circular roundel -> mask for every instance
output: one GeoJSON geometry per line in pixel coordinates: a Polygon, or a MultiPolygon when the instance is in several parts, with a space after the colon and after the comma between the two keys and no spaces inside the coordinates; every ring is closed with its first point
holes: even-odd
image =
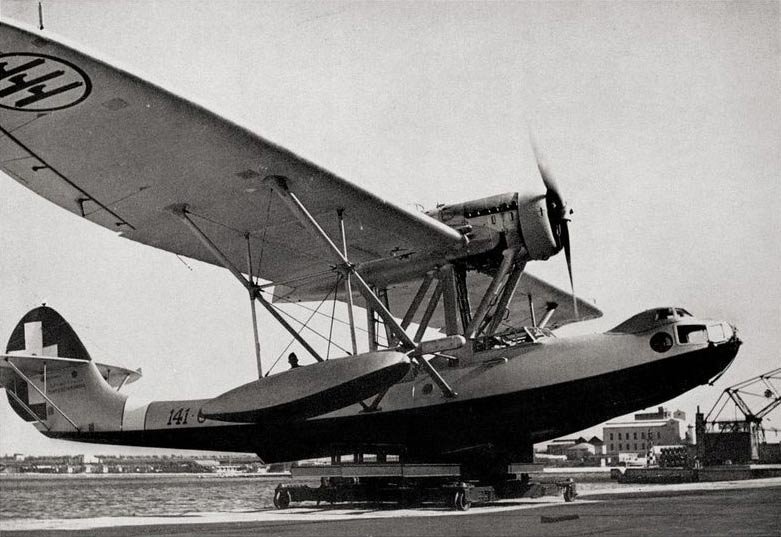
{"type": "Polygon", "coordinates": [[[71,62],[45,54],[25,53],[15,53],[0,53],[0,107],[23,112],[44,112],[58,110],[74,106],[88,97],[92,88],[91,80],[82,69],[71,62]]]}
{"type": "Polygon", "coordinates": [[[673,346],[673,342],[672,338],[668,333],[664,332],[660,332],[651,337],[650,341],[650,345],[653,350],[657,352],[662,353],[667,351],[673,346]]]}

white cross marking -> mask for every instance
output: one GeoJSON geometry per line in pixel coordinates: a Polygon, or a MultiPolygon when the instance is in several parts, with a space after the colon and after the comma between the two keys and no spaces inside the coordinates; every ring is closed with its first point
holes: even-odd
{"type": "Polygon", "coordinates": [[[32,355],[57,357],[58,353],[58,345],[56,344],[45,347],[43,347],[42,322],[38,321],[39,322],[33,322],[25,323],[24,327],[25,335],[25,353],[32,355]]]}

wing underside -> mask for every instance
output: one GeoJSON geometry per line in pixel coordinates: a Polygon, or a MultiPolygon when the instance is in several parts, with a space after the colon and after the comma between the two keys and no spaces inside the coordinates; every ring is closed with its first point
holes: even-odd
{"type": "MultiPolygon", "coordinates": [[[[333,258],[320,241],[311,235],[275,195],[276,177],[281,176],[331,238],[341,237],[338,212],[343,212],[350,259],[372,285],[390,289],[392,313],[401,317],[425,274],[450,260],[470,253],[461,233],[426,214],[412,212],[386,201],[238,125],[135,76],[57,42],[4,23],[0,25],[0,167],[18,182],[67,210],[118,233],[123,237],[211,264],[221,264],[170,208],[186,206],[191,219],[239,271],[277,284],[276,298],[319,300],[334,283],[333,258]]],[[[574,320],[569,294],[525,274],[516,296],[529,295],[540,312],[553,302],[558,304],[555,326],[574,320]]],[[[470,275],[468,290],[474,304],[489,285],[490,277],[476,272],[470,275]]],[[[528,301],[516,298],[507,322],[530,325],[528,301]]],[[[583,301],[580,319],[600,315],[597,309],[583,301]]],[[[441,307],[432,319],[431,326],[443,326],[441,307]]]]}
{"type": "MultiPolygon", "coordinates": [[[[499,325],[498,332],[532,326],[539,322],[549,309],[555,309],[547,328],[555,329],[571,323],[599,318],[603,314],[594,304],[580,298],[577,299],[578,309],[577,316],[574,311],[572,294],[548,283],[525,271],[520,279],[513,299],[509,305],[509,312],[499,325]]],[[[274,300],[278,302],[318,301],[334,289],[334,276],[321,278],[318,284],[301,285],[295,289],[284,286],[276,286],[274,300]]],[[[387,289],[391,314],[398,318],[403,318],[419,289],[423,278],[419,277],[406,281],[388,285],[387,289]]],[[[491,281],[490,276],[477,272],[470,272],[467,278],[467,288],[472,312],[477,307],[491,281]]],[[[443,305],[439,303],[429,322],[429,327],[440,329],[445,328],[445,315],[443,305]]],[[[344,288],[339,286],[336,296],[339,301],[347,301],[344,288]]],[[[423,301],[424,306],[434,293],[435,285],[431,285],[423,301]]],[[[414,321],[419,320],[423,314],[424,307],[420,307],[414,321]]]]}
{"type": "Polygon", "coordinates": [[[281,204],[271,190],[270,176],[282,176],[331,237],[339,237],[337,210],[343,209],[352,262],[366,262],[402,253],[414,257],[419,252],[446,251],[464,246],[460,234],[430,217],[398,207],[235,124],[154,85],[58,43],[2,23],[0,29],[0,166],[14,179],[60,206],[133,240],[216,265],[215,258],[167,207],[186,204],[193,219],[233,263],[246,273],[248,249],[254,259],[252,273],[268,281],[294,280],[327,270],[331,257],[281,204]]]}

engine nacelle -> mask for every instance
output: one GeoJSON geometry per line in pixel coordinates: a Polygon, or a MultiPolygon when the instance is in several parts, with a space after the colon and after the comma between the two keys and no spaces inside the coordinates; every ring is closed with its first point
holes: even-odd
{"type": "Polygon", "coordinates": [[[427,211],[426,214],[467,235],[470,239],[469,250],[469,257],[510,247],[519,248],[526,260],[546,260],[561,249],[557,225],[549,213],[549,203],[545,195],[532,196],[515,193],[507,193],[457,204],[439,206],[436,210],[427,211]]]}
{"type": "Polygon", "coordinates": [[[519,200],[518,209],[519,228],[527,251],[531,260],[545,260],[561,250],[561,246],[558,229],[554,229],[555,224],[549,213],[549,205],[546,196],[529,196],[519,200]]]}

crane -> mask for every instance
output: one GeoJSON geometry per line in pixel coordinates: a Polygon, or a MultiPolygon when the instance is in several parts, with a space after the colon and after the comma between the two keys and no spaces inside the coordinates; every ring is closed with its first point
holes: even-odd
{"type": "MultiPolygon", "coordinates": [[[[698,442],[711,446],[710,451],[719,451],[717,444],[726,444],[728,436],[735,438],[740,434],[750,433],[751,461],[759,458],[759,446],[766,441],[763,420],[775,409],[781,405],[781,367],[737,383],[725,389],[716,401],[707,416],[703,420],[698,412],[697,428],[698,442]],[[742,414],[743,419],[719,419],[731,401],[738,413],[742,414]],[[718,442],[701,442],[702,434],[711,435],[721,440],[718,442]]],[[[774,427],[771,431],[778,431],[774,427]]]]}

